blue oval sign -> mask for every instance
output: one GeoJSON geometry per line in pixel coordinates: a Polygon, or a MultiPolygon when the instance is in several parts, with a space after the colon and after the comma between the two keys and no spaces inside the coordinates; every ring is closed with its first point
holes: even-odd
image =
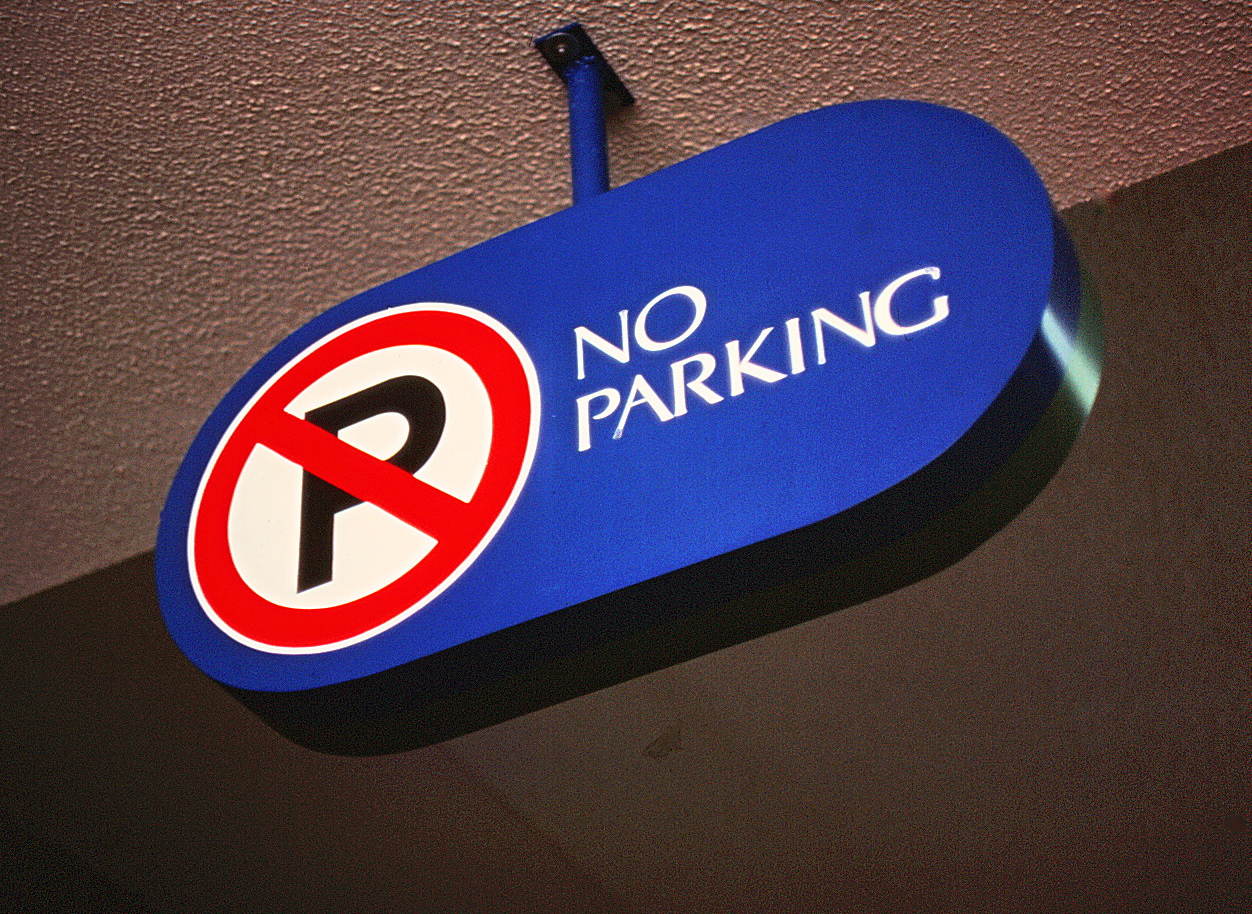
{"type": "Polygon", "coordinates": [[[1032,166],[1004,136],[973,116],[923,103],[884,101],[836,106],[792,118],[363,293],[319,316],[266,355],[223,399],[190,448],[163,511],[157,553],[160,599],[171,634],[195,663],[298,741],[338,751],[387,751],[448,736],[867,598],[941,567],[989,536],[1047,481],[1090,406],[1098,378],[1097,326],[1069,241],[1032,166]]]}

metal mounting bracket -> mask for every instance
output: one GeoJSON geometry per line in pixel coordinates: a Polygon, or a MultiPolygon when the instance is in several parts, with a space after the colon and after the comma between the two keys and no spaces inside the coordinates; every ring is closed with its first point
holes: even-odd
{"type": "Polygon", "coordinates": [[[578,203],[609,190],[607,143],[605,124],[606,108],[610,102],[618,109],[633,104],[634,98],[583,28],[577,23],[572,23],[534,39],[534,45],[566,84],[569,105],[571,168],[574,202],[578,203]]]}

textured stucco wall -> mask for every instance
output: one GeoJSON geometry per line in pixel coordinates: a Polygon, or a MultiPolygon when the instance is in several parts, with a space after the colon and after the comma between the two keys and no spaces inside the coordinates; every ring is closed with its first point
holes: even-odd
{"type": "Polygon", "coordinates": [[[3,130],[0,253],[5,360],[0,375],[0,603],[151,547],[161,501],[181,453],[216,400],[257,357],[299,323],[351,294],[566,205],[563,90],[528,45],[530,37],[576,17],[588,27],[640,101],[611,128],[615,181],[629,180],[792,114],[833,102],[883,96],[923,99],[964,108],[1000,126],[1034,159],[1060,206],[1085,199],[1252,139],[1252,15],[1246,2],[784,2],[660,0],[553,5],[536,2],[336,3],[253,2],[101,3],[46,0],[6,3],[0,13],[3,130]]]}

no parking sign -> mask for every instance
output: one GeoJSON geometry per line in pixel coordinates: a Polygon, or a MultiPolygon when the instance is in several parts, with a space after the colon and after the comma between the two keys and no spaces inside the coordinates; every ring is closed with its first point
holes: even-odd
{"type": "Polygon", "coordinates": [[[540,397],[534,366],[516,338],[494,318],[454,305],[421,304],[401,307],[354,321],[311,344],[266,380],[226,429],[201,478],[191,514],[187,556],[191,580],[206,614],[229,636],[260,651],[310,654],[350,646],[396,624],[431,601],[474,561],[504,520],[529,470],[537,439],[540,397]]]}
{"type": "Polygon", "coordinates": [[[163,513],[157,548],[158,586],[167,626],[186,656],[281,731],[307,746],[352,753],[392,751],[442,739],[863,600],[942,568],[990,536],[1045,484],[1077,433],[1099,383],[1098,320],[1069,241],[1033,168],[1007,139],[977,118],[928,104],[867,101],[792,118],[355,296],[296,331],[245,375],[209,417],[178,471],[163,513]]]}

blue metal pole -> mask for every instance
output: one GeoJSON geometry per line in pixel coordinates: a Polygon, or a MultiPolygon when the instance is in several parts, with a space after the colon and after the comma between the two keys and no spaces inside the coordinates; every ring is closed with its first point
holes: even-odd
{"type": "Polygon", "coordinates": [[[608,191],[609,187],[606,123],[606,101],[612,100],[616,108],[633,104],[633,97],[586,32],[575,22],[536,39],[534,43],[547,61],[566,84],[569,110],[571,166],[573,199],[576,204],[608,191]]]}
{"type": "Polygon", "coordinates": [[[609,187],[606,123],[604,110],[603,81],[600,65],[594,57],[586,56],[577,60],[568,69],[566,74],[569,114],[571,169],[573,200],[576,204],[608,191],[609,187]]]}

